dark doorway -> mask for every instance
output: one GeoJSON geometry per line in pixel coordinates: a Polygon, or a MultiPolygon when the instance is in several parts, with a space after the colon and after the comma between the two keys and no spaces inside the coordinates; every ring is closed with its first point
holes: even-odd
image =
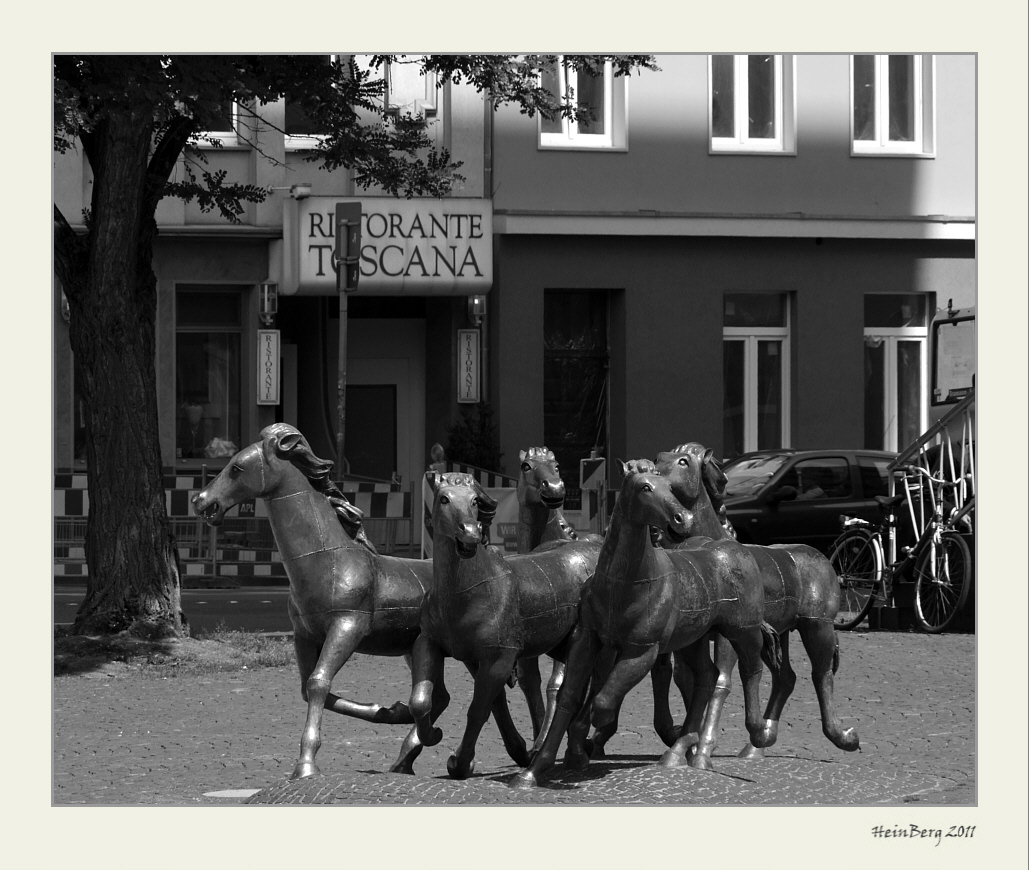
{"type": "Polygon", "coordinates": [[[544,299],[544,444],[555,453],[566,488],[565,506],[572,511],[581,508],[580,460],[587,458],[595,447],[599,458],[605,456],[608,378],[607,293],[602,291],[545,291],[544,299]]]}
{"type": "Polygon", "coordinates": [[[395,384],[377,385],[356,385],[348,384],[346,390],[346,434],[345,454],[348,461],[350,474],[382,480],[391,480],[397,468],[397,388],[395,384]]]}

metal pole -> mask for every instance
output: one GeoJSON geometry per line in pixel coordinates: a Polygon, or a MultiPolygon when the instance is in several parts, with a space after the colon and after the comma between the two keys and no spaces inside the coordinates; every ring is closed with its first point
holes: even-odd
{"type": "Polygon", "coordinates": [[[344,448],[345,440],[345,425],[347,345],[348,313],[348,295],[343,289],[341,276],[344,266],[340,264],[336,276],[339,301],[339,350],[337,391],[338,395],[337,416],[337,478],[342,479],[345,472],[344,448]]]}

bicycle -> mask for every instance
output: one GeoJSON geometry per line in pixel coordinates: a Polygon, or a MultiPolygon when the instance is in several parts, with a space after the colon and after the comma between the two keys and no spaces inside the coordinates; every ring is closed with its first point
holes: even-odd
{"type": "Polygon", "coordinates": [[[964,607],[969,594],[972,566],[971,555],[967,544],[956,528],[961,524],[971,525],[971,512],[974,508],[974,494],[959,511],[947,507],[942,492],[962,486],[962,481],[951,482],[938,478],[919,466],[904,467],[905,493],[889,496],[876,496],[882,515],[878,528],[861,518],[841,516],[842,533],[835,542],[829,559],[840,580],[840,609],[833,622],[837,630],[852,630],[863,621],[878,598],[888,600],[895,580],[911,571],[915,585],[915,618],[921,628],[928,633],[941,633],[951,624],[964,607]],[[896,551],[896,507],[923,491],[932,495],[933,513],[915,544],[902,549],[901,558],[887,562],[896,551]]]}

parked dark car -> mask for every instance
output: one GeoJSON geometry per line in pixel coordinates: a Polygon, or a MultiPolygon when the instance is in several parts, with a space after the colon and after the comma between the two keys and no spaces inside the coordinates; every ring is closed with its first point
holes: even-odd
{"type": "Polygon", "coordinates": [[[744,454],[726,463],[723,469],[728,479],[726,491],[726,510],[741,542],[757,544],[796,543],[808,544],[827,554],[840,531],[839,516],[843,514],[859,516],[873,523],[879,522],[879,508],[873,497],[888,494],[888,465],[898,455],[892,452],[863,450],[808,450],[774,449],[744,454]]]}

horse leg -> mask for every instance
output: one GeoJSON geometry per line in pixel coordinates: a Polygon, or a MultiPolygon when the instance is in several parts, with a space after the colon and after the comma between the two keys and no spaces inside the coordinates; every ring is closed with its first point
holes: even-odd
{"type": "Polygon", "coordinates": [[[708,638],[704,638],[675,653],[676,659],[681,668],[689,670],[692,675],[693,687],[685,719],[676,741],[661,757],[659,765],[666,768],[678,767],[688,762],[691,767],[702,769],[711,769],[710,757],[716,741],[717,727],[722,702],[728,693],[728,687],[724,688],[716,704],[715,695],[721,676],[711,658],[708,638]]]}
{"type": "MultiPolygon", "coordinates": [[[[447,771],[452,778],[462,780],[473,773],[475,745],[482,728],[492,710],[496,711],[495,702],[502,691],[515,663],[514,650],[501,650],[490,657],[479,661],[475,667],[473,697],[467,712],[465,732],[456,752],[447,760],[447,771]]],[[[509,723],[511,718],[504,699],[503,711],[509,723]]],[[[524,742],[521,749],[524,754],[524,742]]]]}
{"type": "Polygon", "coordinates": [[[780,668],[779,661],[781,648],[778,635],[766,622],[760,626],[733,633],[734,647],[739,658],[739,669],[744,695],[746,726],[753,745],[759,748],[766,748],[774,744],[777,738],[778,721],[761,718],[760,685],[763,669],[762,658],[767,659],[772,678],[772,693],[776,696],[779,692],[780,668]]]}
{"type": "Polygon", "coordinates": [[[536,738],[530,755],[534,755],[542,746],[543,741],[553,722],[556,711],[558,694],[564,679],[567,664],[557,659],[552,659],[552,669],[546,691],[546,711],[544,721],[540,733],[536,738]]]}
{"type": "Polygon", "coordinates": [[[860,748],[859,737],[855,728],[843,729],[835,708],[833,697],[834,687],[834,676],[839,664],[838,641],[833,623],[823,619],[805,619],[798,622],[798,629],[812,665],[812,678],[819,703],[824,734],[834,745],[845,751],[854,751],[860,748]]]}
{"type": "Polygon", "coordinates": [[[588,736],[591,720],[594,697],[606,681],[614,662],[616,652],[613,648],[603,647],[594,663],[586,693],[578,711],[568,728],[568,739],[563,764],[567,770],[581,770],[587,767],[590,760],[604,758],[607,736],[601,738],[595,731],[592,736],[588,736]]]}
{"type": "Polygon", "coordinates": [[[543,733],[547,711],[541,694],[541,679],[538,658],[526,658],[516,661],[517,680],[527,703],[532,724],[534,741],[542,742],[541,734],[543,733]]]}
{"type": "Polygon", "coordinates": [[[654,725],[655,732],[666,746],[672,746],[678,737],[679,730],[674,721],[670,709],[669,694],[673,673],[672,655],[668,653],[658,655],[654,665],[650,672],[653,692],[653,703],[654,725]]]}
{"type": "Polygon", "coordinates": [[[422,746],[433,746],[439,743],[442,738],[442,730],[433,726],[434,718],[433,713],[438,697],[435,691],[435,685],[442,685],[444,652],[429,636],[421,632],[412,647],[412,691],[408,705],[415,721],[415,735],[422,746]]]}
{"type": "Polygon", "coordinates": [[[605,757],[605,744],[610,735],[603,736],[595,732],[587,738],[587,733],[591,724],[592,706],[595,695],[605,683],[614,663],[616,652],[614,648],[603,647],[594,663],[590,679],[589,692],[581,709],[569,728],[568,745],[564,762],[565,766],[574,769],[583,769],[590,759],[600,759],[605,757]]]}
{"type": "Polygon", "coordinates": [[[654,645],[641,654],[634,656],[620,655],[616,660],[603,686],[596,694],[593,701],[592,719],[598,738],[602,744],[617,730],[618,715],[622,701],[631,689],[641,681],[653,667],[659,652],[658,646],[654,645]]]}
{"type": "MultiPolygon", "coordinates": [[[[397,773],[413,774],[413,764],[422,751],[422,745],[417,736],[417,727],[410,730],[403,742],[397,759],[389,769],[390,772],[397,773]]],[[[434,723],[449,704],[451,698],[441,678],[434,684],[430,717],[434,723]]],[[[410,670],[413,666],[412,655],[406,653],[404,657],[410,670]]]]}
{"type": "MultiPolygon", "coordinates": [[[[501,735],[502,741],[508,754],[517,765],[524,767],[528,765],[529,759],[524,739],[519,732],[511,717],[510,710],[508,706],[505,688],[501,687],[500,691],[493,702],[491,709],[501,735]]],[[[465,662],[466,667],[474,679],[479,666],[477,662],[465,662]]]]}
{"type": "MultiPolygon", "coordinates": [[[[304,681],[303,692],[308,704],[308,714],[301,740],[301,750],[300,757],[290,778],[294,780],[319,774],[314,757],[321,745],[321,721],[332,680],[351,655],[370,628],[369,614],[348,613],[332,622],[315,664],[304,681]]],[[[310,645],[295,639],[302,674],[310,662],[310,645]],[[303,647],[303,658],[298,650],[303,647]]]]}
{"type": "Polygon", "coordinates": [[[572,633],[564,679],[557,697],[557,706],[553,722],[547,733],[542,747],[531,761],[528,768],[514,775],[508,784],[513,788],[528,789],[536,786],[540,777],[553,766],[561,742],[572,720],[581,708],[592,667],[601,646],[598,637],[579,622],[572,633]]]}
{"type": "MultiPolygon", "coordinates": [[[[725,702],[732,690],[732,673],[737,664],[737,656],[728,640],[720,632],[714,632],[714,665],[716,676],[710,685],[705,681],[705,695],[710,688],[710,695],[705,709],[696,709],[697,718],[692,718],[688,725],[684,725],[684,734],[694,734],[694,725],[697,726],[697,742],[687,749],[686,757],[690,765],[699,769],[711,769],[711,757],[718,743],[720,721],[725,702]]],[[[706,678],[712,666],[707,637],[696,648],[692,648],[694,653],[693,664],[695,672],[699,670],[706,678]]],[[[691,704],[691,713],[696,705],[691,704]]]]}
{"type": "MultiPolygon", "coordinates": [[[[780,667],[780,677],[778,681],[773,678],[772,690],[765,711],[765,717],[766,723],[776,722],[774,727],[775,733],[784,707],[796,684],[796,675],[789,661],[789,630],[780,635],[781,662],[780,667]]],[[[738,752],[737,757],[750,760],[760,760],[764,758],[764,749],[750,743],[738,752]]]]}
{"type": "Polygon", "coordinates": [[[682,698],[685,710],[689,710],[694,690],[692,671],[686,665],[678,651],[672,654],[673,668],[673,680],[682,698]]]}

